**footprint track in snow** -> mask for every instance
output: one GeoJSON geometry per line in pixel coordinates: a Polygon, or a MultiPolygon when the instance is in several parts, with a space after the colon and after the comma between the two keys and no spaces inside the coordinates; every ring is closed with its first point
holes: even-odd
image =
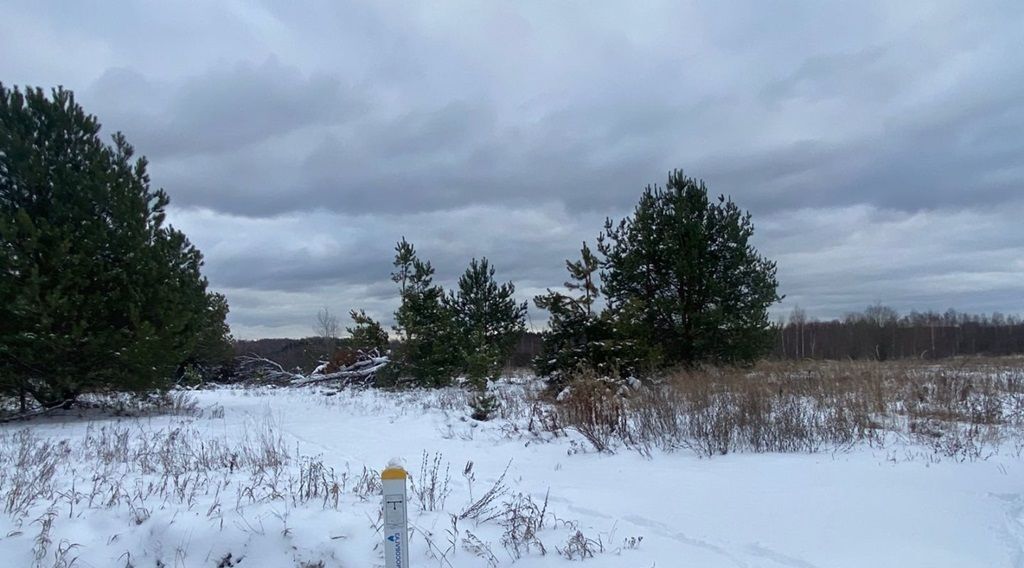
{"type": "Polygon", "coordinates": [[[765,560],[777,565],[787,568],[818,568],[818,566],[800,558],[785,554],[756,543],[745,546],[736,553],[725,547],[708,541],[696,538],[674,530],[663,523],[639,516],[633,515],[622,518],[635,525],[654,531],[660,536],[675,540],[686,545],[710,551],[727,559],[739,568],[752,568],[751,564],[740,555],[748,555],[760,560],[765,560]]]}

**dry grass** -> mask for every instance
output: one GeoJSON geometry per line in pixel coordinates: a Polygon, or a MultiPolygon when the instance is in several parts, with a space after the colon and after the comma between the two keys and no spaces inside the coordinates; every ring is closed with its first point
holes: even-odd
{"type": "MultiPolygon", "coordinates": [[[[108,411],[99,421],[86,421],[73,431],[63,431],[63,425],[75,416],[48,418],[0,429],[0,504],[12,529],[7,537],[23,537],[31,565],[57,568],[80,564],[90,554],[89,547],[67,540],[67,525],[83,519],[114,519],[116,528],[106,546],[125,547],[117,566],[153,566],[153,559],[140,560],[139,535],[160,531],[179,517],[198,519],[211,530],[224,533],[226,541],[292,538],[313,509],[366,513],[372,531],[379,532],[383,521],[378,505],[381,491],[380,473],[366,467],[336,471],[319,456],[300,455],[296,444],[287,442],[270,412],[260,415],[246,414],[243,426],[221,433],[204,422],[207,415],[223,417],[223,407],[208,412],[182,398],[161,404],[161,413],[173,415],[156,421],[144,415],[113,420],[108,411]]],[[[463,478],[452,484],[452,466],[440,452],[423,451],[418,470],[413,472],[410,497],[421,509],[412,528],[438,566],[450,566],[457,554],[470,554],[479,565],[496,566],[555,551],[554,543],[568,543],[559,549],[580,558],[595,551],[590,538],[571,543],[579,525],[554,516],[545,493],[516,490],[509,465],[480,483],[472,460],[456,466],[463,478]],[[444,533],[430,523],[441,518],[451,522],[444,533]],[[453,493],[462,508],[452,508],[453,493]]],[[[522,421],[525,436],[550,439],[547,428],[558,429],[556,409],[536,397],[540,383],[518,381],[495,385],[507,419],[522,421]]],[[[434,392],[362,393],[360,412],[370,413],[379,406],[397,415],[427,409],[463,413],[465,398],[457,388],[434,392]]],[[[189,565],[196,560],[187,540],[157,552],[156,566],[189,565]]],[[[210,566],[245,565],[248,545],[233,546],[203,561],[210,566]]],[[[352,395],[339,392],[333,396],[310,396],[310,401],[336,406],[352,395]]],[[[236,396],[263,396],[262,389],[236,389],[236,396]]],[[[317,566],[315,556],[310,562],[296,551],[296,566],[317,566]]],[[[456,421],[456,426],[468,430],[477,425],[456,421]]]]}
{"type": "Polygon", "coordinates": [[[859,443],[882,445],[895,436],[923,446],[940,455],[960,459],[981,459],[1006,438],[1019,439],[1024,405],[1024,369],[1015,360],[959,362],[955,365],[927,365],[911,362],[884,363],[868,362],[764,363],[752,369],[709,369],[677,372],[656,383],[634,389],[588,376],[577,380],[558,405],[560,423],[581,433],[598,451],[607,452],[620,445],[648,454],[654,449],[671,450],[686,448],[707,456],[739,451],[766,452],[813,452],[846,448],[859,443]]]}
{"type": "Polygon", "coordinates": [[[239,513],[246,504],[285,500],[294,505],[317,501],[325,508],[337,508],[345,482],[317,458],[303,458],[296,468],[289,465],[294,461],[270,419],[252,424],[240,441],[206,436],[186,422],[168,428],[148,429],[145,423],[90,425],[81,439],[56,441],[38,436],[30,430],[0,431],[0,494],[3,510],[18,526],[39,528],[33,551],[38,565],[71,566],[77,544],[65,542],[53,543],[49,536],[55,517],[79,518],[93,510],[122,510],[135,526],[148,522],[154,508],[172,507],[184,511],[195,511],[211,519],[223,519],[226,509],[239,513]]]}
{"type": "MultiPolygon", "coordinates": [[[[178,419],[163,427],[153,429],[146,420],[134,420],[89,424],[82,436],[59,440],[40,435],[28,428],[0,430],[0,506],[16,529],[6,536],[31,534],[34,566],[68,567],[76,564],[79,544],[57,538],[54,526],[57,519],[88,519],[99,510],[137,526],[153,523],[152,517],[166,518],[166,511],[202,517],[224,530],[225,521],[257,537],[266,534],[259,512],[250,517],[251,505],[283,506],[280,520],[286,534],[288,510],[312,506],[337,512],[346,493],[362,499],[376,499],[380,490],[379,473],[365,468],[350,487],[348,472],[339,475],[318,456],[296,456],[289,450],[276,424],[268,416],[250,420],[240,437],[212,436],[189,419],[178,419]]],[[[120,565],[134,565],[129,551],[120,565]]]]}

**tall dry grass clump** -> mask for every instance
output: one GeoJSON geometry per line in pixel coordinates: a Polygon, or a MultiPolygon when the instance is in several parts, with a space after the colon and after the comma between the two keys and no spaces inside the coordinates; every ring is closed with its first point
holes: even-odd
{"type": "Polygon", "coordinates": [[[926,365],[910,362],[883,363],[868,362],[763,363],[751,369],[717,368],[678,371],[643,385],[629,386],[591,376],[581,376],[561,395],[558,410],[560,423],[580,433],[599,451],[609,451],[621,445],[648,454],[654,449],[671,450],[686,448],[706,457],[738,451],[767,452],[813,452],[846,448],[862,443],[880,446],[892,437],[901,437],[945,455],[967,459],[979,458],[1005,437],[1019,434],[1024,404],[1024,368],[1005,362],[977,361],[955,365],[926,365]]]}

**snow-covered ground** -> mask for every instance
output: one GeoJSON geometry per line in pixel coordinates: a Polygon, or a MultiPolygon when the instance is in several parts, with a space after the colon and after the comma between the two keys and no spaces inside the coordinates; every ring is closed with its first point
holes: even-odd
{"type": "Polygon", "coordinates": [[[566,566],[586,548],[594,552],[587,566],[620,568],[683,567],[926,567],[987,568],[1024,566],[1024,461],[1019,448],[1003,447],[988,459],[964,462],[936,458],[913,446],[859,447],[833,454],[735,454],[706,459],[683,451],[646,457],[625,449],[613,455],[595,453],[581,436],[538,436],[527,431],[525,408],[514,418],[481,423],[464,420],[463,396],[457,391],[407,392],[347,391],[329,396],[316,389],[224,389],[196,391],[202,416],[67,418],[4,425],[0,430],[0,506],[0,566],[41,566],[382,567],[376,475],[393,458],[401,458],[421,490],[436,459],[439,467],[433,507],[411,495],[412,567],[566,566]],[[484,514],[459,516],[500,480],[505,489],[484,514]]]}

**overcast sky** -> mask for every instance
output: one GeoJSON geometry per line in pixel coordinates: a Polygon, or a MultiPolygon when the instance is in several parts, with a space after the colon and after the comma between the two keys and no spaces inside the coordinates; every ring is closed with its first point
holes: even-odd
{"type": "MultiPolygon", "coordinates": [[[[388,276],[395,241],[404,235],[437,267],[440,280],[450,285],[472,257],[488,256],[524,299],[564,281],[564,260],[597,235],[605,217],[628,214],[646,183],[663,183],[671,168],[681,168],[753,213],[758,250],[778,262],[784,314],[798,303],[813,317],[835,317],[878,301],[900,309],[1024,312],[1024,1],[736,2],[342,2],[216,1],[88,2],[0,0],[0,80],[9,85],[66,86],[110,134],[119,129],[151,162],[152,181],[172,196],[170,219],[204,251],[210,284],[230,299],[232,332],[241,338],[309,335],[314,314],[323,305],[340,314],[358,307],[388,321],[398,299],[388,276]]],[[[542,326],[544,315],[531,309],[532,325],[542,326]]]]}

